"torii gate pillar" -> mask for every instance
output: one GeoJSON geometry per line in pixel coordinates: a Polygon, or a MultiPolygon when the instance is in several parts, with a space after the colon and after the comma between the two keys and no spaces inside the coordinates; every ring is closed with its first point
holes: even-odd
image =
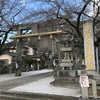
{"type": "MultiPolygon", "coordinates": [[[[22,38],[20,38],[16,40],[16,69],[15,76],[21,76],[21,68],[22,54],[22,38]]],[[[22,34],[20,29],[18,27],[17,34],[20,35],[22,34]]]]}

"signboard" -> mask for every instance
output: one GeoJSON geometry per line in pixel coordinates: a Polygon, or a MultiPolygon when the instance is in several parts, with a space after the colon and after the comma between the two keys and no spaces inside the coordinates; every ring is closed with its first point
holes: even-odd
{"type": "Polygon", "coordinates": [[[80,83],[81,87],[89,87],[89,81],[88,76],[80,76],[80,83]]]}
{"type": "Polygon", "coordinates": [[[85,56],[85,60],[86,70],[95,70],[95,63],[94,50],[94,43],[93,30],[93,26],[91,22],[88,22],[83,25],[84,41],[84,46],[85,56]]]}

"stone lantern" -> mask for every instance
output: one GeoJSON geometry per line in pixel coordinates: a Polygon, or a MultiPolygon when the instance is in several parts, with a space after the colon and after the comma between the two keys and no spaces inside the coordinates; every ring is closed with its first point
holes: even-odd
{"type": "Polygon", "coordinates": [[[73,62],[72,64],[73,60],[72,62],[73,58],[73,49],[71,45],[71,41],[72,37],[68,32],[66,35],[65,33],[62,37],[62,39],[64,42],[63,46],[60,48],[59,52],[60,66],[63,70],[67,70],[67,69],[71,70],[73,66],[73,62]]]}

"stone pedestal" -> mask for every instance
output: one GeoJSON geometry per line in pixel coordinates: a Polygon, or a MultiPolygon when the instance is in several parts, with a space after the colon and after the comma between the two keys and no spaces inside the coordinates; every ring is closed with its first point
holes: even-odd
{"type": "Polygon", "coordinates": [[[59,70],[57,76],[55,76],[55,80],[52,82],[50,83],[56,86],[69,86],[67,85],[79,86],[79,78],[77,77],[78,75],[77,71],[73,70],[59,70]]]}

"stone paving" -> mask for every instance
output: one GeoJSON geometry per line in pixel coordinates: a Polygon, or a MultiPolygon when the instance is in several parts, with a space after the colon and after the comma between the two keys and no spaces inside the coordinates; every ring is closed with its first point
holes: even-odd
{"type": "Polygon", "coordinates": [[[48,72],[46,73],[35,75],[29,76],[20,78],[8,80],[6,81],[0,82],[0,91],[5,91],[18,86],[26,84],[32,82],[37,81],[37,80],[51,76],[52,76],[52,72],[48,72]]]}

